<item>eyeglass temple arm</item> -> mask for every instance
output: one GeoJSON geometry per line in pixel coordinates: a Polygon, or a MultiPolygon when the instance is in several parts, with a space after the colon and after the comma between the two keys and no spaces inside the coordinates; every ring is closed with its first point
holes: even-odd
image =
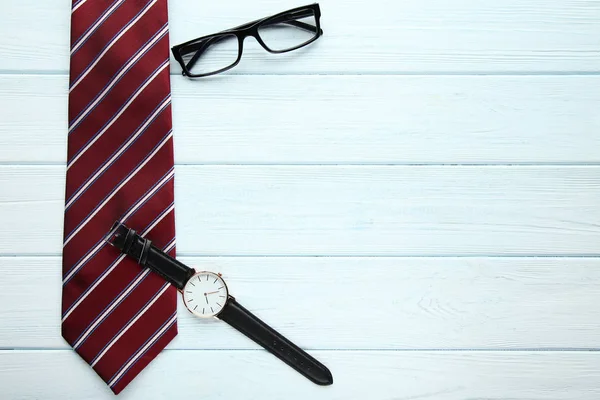
{"type": "MultiPolygon", "coordinates": [[[[267,20],[264,24],[268,26],[279,23],[285,23],[305,29],[312,32],[317,32],[317,28],[312,25],[298,21],[296,20],[298,19],[310,17],[315,15],[313,10],[302,10],[294,12],[286,13],[271,19],[267,18],[267,20]]],[[[245,29],[254,25],[258,22],[262,21],[264,19],[259,19],[236,27],[231,30],[245,29]]]]}
{"type": "MultiPolygon", "coordinates": [[[[265,25],[269,26],[274,24],[283,23],[297,27],[314,33],[318,33],[316,26],[306,23],[297,20],[299,19],[314,16],[314,12],[311,10],[302,10],[292,13],[284,14],[280,16],[270,20],[266,21],[265,25]]],[[[319,31],[322,33],[322,30],[319,31]]]]}
{"type": "MultiPolygon", "coordinates": [[[[314,15],[312,11],[307,10],[291,14],[286,14],[271,20],[269,20],[264,24],[268,26],[283,23],[287,24],[312,32],[317,33],[317,27],[303,22],[297,21],[298,18],[305,18],[314,15]]],[[[220,37],[214,37],[206,39],[190,46],[190,51],[196,51],[186,66],[189,71],[206,50],[211,46],[225,39],[225,35],[220,37]]],[[[252,22],[241,25],[232,29],[234,30],[246,28],[261,20],[257,20],[252,22]]]]}
{"type": "Polygon", "coordinates": [[[191,51],[196,51],[192,57],[186,65],[186,68],[190,71],[201,56],[210,46],[219,42],[225,39],[225,37],[213,37],[200,42],[191,46],[191,51]]]}

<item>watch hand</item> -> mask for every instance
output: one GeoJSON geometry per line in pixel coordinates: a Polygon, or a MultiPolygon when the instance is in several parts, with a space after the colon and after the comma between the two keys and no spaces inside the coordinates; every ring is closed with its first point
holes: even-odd
{"type": "Polygon", "coordinates": [[[206,303],[209,304],[208,299],[206,293],[205,295],[206,303]]]}
{"type": "Polygon", "coordinates": [[[210,292],[206,293],[206,295],[211,294],[219,293],[219,291],[212,291],[214,292],[210,292]]]}

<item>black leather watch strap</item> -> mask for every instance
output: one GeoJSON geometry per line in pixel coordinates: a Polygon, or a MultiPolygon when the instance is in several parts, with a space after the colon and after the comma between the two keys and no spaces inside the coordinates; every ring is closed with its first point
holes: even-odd
{"type": "MultiPolygon", "coordinates": [[[[234,298],[230,296],[222,311],[218,314],[218,318],[226,322],[263,347],[310,380],[319,385],[329,385],[333,383],[332,375],[328,368],[270,327],[239,304],[234,298]]],[[[142,238],[136,231],[116,222],[107,237],[107,242],[116,247],[123,253],[137,260],[139,264],[152,270],[160,275],[179,289],[183,289],[187,281],[194,275],[195,271],[152,245],[152,241],[142,238]]]]}
{"type": "Polygon", "coordinates": [[[242,306],[231,296],[222,311],[218,314],[218,318],[226,322],[263,347],[310,380],[315,383],[321,385],[330,385],[334,382],[332,375],[328,368],[270,327],[242,306]]]}
{"type": "Polygon", "coordinates": [[[179,289],[183,289],[187,281],[194,275],[195,271],[163,252],[152,244],[150,240],[142,238],[135,230],[129,228],[122,224],[115,223],[109,234],[108,242],[119,249],[123,253],[136,259],[139,264],[152,270],[160,275],[179,289]]]}

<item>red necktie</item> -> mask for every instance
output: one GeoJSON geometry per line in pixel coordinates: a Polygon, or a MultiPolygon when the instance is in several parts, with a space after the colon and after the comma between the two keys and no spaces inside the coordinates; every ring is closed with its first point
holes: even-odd
{"type": "Polygon", "coordinates": [[[173,179],[174,174],[169,72],[169,50],[166,0],[73,0],[72,9],[68,150],[63,262],[62,334],[82,358],[90,364],[115,393],[119,393],[176,335],[176,290],[157,275],[141,268],[134,260],[127,259],[103,240],[115,220],[121,220],[144,235],[150,235],[154,244],[174,256],[175,246],[173,179]]]}

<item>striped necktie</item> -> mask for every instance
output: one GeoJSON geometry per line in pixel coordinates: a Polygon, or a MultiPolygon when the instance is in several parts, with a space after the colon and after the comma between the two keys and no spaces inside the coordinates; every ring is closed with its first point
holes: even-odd
{"type": "Polygon", "coordinates": [[[173,182],[174,174],[170,91],[167,0],[73,0],[72,7],[68,148],[64,229],[62,318],[62,335],[81,357],[93,367],[114,393],[118,393],[176,336],[176,290],[157,275],[144,269],[105,243],[104,237],[117,219],[135,228],[144,236],[151,236],[154,244],[175,256],[175,243],[173,182]]]}

